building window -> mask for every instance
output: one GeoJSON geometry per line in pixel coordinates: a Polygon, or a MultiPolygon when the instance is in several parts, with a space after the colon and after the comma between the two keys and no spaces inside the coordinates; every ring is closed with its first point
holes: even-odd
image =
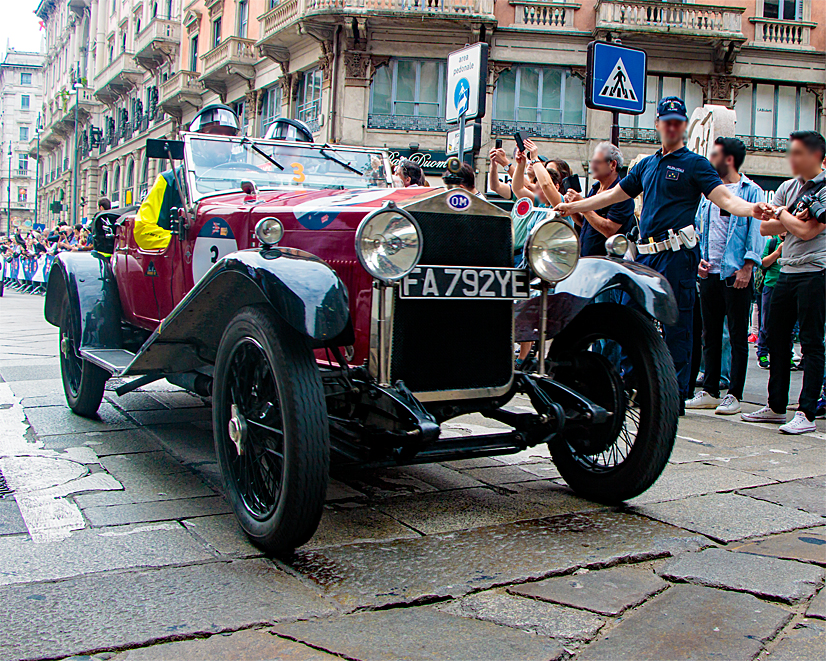
{"type": "Polygon", "coordinates": [[[189,70],[192,72],[198,72],[198,35],[196,34],[191,37],[190,42],[189,65],[189,70]]]}
{"type": "Polygon", "coordinates": [[[21,73],[21,85],[25,85],[27,86],[32,84],[32,74],[30,73],[21,73]]]}
{"type": "Polygon", "coordinates": [[[269,127],[275,120],[281,116],[282,102],[282,93],[280,85],[276,84],[275,86],[269,88],[264,91],[265,95],[263,101],[261,135],[265,136],[269,127]]]}
{"type": "Polygon", "coordinates": [[[125,53],[126,52],[127,44],[127,34],[124,30],[121,34],[121,53],[125,53]]]}
{"type": "Polygon", "coordinates": [[[298,101],[296,111],[296,118],[307,123],[313,131],[318,130],[318,126],[321,107],[321,101],[322,73],[321,69],[316,68],[306,72],[301,77],[299,81],[298,92],[298,101]]]}
{"type": "Polygon", "coordinates": [[[134,172],[134,160],[130,160],[126,166],[124,188],[124,204],[128,205],[133,203],[134,172]]]}
{"type": "Polygon", "coordinates": [[[817,119],[820,113],[817,96],[803,87],[756,83],[739,90],[735,104],[736,118],[736,133],[746,144],[748,149],[762,151],[783,151],[786,147],[789,134],[796,130],[817,130],[817,119]]]}
{"type": "Polygon", "coordinates": [[[238,36],[242,38],[247,38],[248,26],[249,5],[248,0],[238,0],[238,17],[237,21],[238,29],[238,36]]]}
{"type": "Polygon", "coordinates": [[[21,142],[25,142],[29,140],[29,127],[25,126],[21,126],[19,129],[19,139],[21,142]]]}
{"type": "Polygon", "coordinates": [[[248,120],[246,114],[246,103],[243,99],[232,104],[232,108],[234,113],[238,119],[240,127],[240,135],[243,136],[247,135],[248,120]]]}
{"type": "Polygon", "coordinates": [[[216,48],[220,44],[221,40],[222,18],[218,16],[212,23],[212,48],[216,48]]]}
{"type": "Polygon", "coordinates": [[[584,91],[582,81],[563,68],[520,66],[515,66],[500,74],[494,93],[493,132],[499,134],[510,134],[519,129],[528,134],[544,137],[585,138],[584,91]]]}
{"type": "Polygon", "coordinates": [[[22,95],[21,98],[21,109],[26,110],[30,109],[30,95],[22,95]]]}
{"type": "Polygon", "coordinates": [[[110,64],[113,60],[114,58],[114,39],[113,37],[109,39],[108,44],[108,61],[110,64]]]}
{"type": "Polygon", "coordinates": [[[101,176],[101,196],[108,196],[108,170],[104,169],[101,176]]]}
{"type": "Polygon", "coordinates": [[[114,203],[120,203],[120,190],[121,172],[121,168],[119,162],[115,166],[113,173],[112,188],[111,201],[114,203]]]}
{"type": "Polygon", "coordinates": [[[371,85],[371,104],[368,127],[373,128],[394,128],[410,130],[440,131],[445,129],[444,118],[444,107],[446,71],[446,63],[439,61],[417,61],[400,59],[391,61],[377,70],[371,85]]]}
{"type": "Polygon", "coordinates": [[[18,193],[18,202],[24,203],[27,202],[27,188],[23,187],[18,187],[17,191],[18,193]]]}
{"type": "Polygon", "coordinates": [[[28,154],[18,154],[18,169],[20,173],[28,173],[28,154]]]}
{"type": "Polygon", "coordinates": [[[275,8],[280,0],[268,0],[268,7],[270,10],[275,8]]]}
{"type": "Polygon", "coordinates": [[[768,19],[789,20],[802,20],[803,3],[802,0],[763,0],[763,17],[768,19]]]}
{"type": "Polygon", "coordinates": [[[656,114],[656,107],[660,98],[667,96],[677,96],[685,101],[689,118],[695,109],[703,105],[703,89],[688,78],[664,76],[649,75],[647,79],[647,93],[644,113],[639,115],[620,114],[621,139],[624,141],[654,143],[659,143],[659,137],[655,128],[656,114]]]}

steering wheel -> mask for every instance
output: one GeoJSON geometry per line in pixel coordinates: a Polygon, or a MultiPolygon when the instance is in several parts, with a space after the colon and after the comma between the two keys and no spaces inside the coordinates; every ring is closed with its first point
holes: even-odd
{"type": "Polygon", "coordinates": [[[231,170],[249,170],[264,174],[268,173],[257,166],[248,163],[240,162],[228,162],[213,167],[201,174],[198,178],[204,177],[214,170],[226,169],[231,170]]]}

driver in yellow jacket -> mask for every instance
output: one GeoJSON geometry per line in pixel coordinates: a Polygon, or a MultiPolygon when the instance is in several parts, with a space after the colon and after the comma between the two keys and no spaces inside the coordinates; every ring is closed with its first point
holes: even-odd
{"type": "MultiPolygon", "coordinates": [[[[160,174],[138,210],[133,230],[135,241],[142,250],[164,250],[168,245],[171,237],[170,224],[171,209],[183,205],[175,179],[177,173],[172,170],[168,170],[160,174]]],[[[189,131],[211,135],[238,136],[240,129],[238,118],[230,107],[222,104],[210,104],[201,110],[189,125],[189,131]]],[[[177,176],[182,177],[184,172],[178,167],[177,176]]]]}

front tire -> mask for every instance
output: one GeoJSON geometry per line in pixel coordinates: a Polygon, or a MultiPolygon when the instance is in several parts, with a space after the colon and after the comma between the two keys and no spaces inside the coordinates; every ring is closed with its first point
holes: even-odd
{"type": "Polygon", "coordinates": [[[59,347],[61,374],[65,396],[69,407],[73,412],[81,416],[89,418],[95,417],[102,401],[106,382],[110,376],[108,372],[84,359],[77,353],[74,329],[68,309],[66,309],[61,317],[59,347]]]}
{"type": "Polygon", "coordinates": [[[329,432],[325,400],[319,372],[308,340],[282,322],[269,307],[247,307],[237,313],[225,330],[218,349],[215,367],[213,401],[213,424],[216,452],[228,498],[243,529],[255,544],[273,554],[289,553],[310,539],[318,526],[325,500],[329,469],[329,432]]]}
{"type": "Polygon", "coordinates": [[[608,422],[591,428],[587,435],[563,434],[551,442],[550,449],[554,463],[569,486],[585,498],[607,504],[616,504],[639,495],[653,485],[667,465],[676,437],[679,407],[679,397],[675,370],[667,348],[653,321],[627,306],[611,303],[588,305],[551,344],[551,359],[559,364],[553,377],[615,414],[608,422]]]}

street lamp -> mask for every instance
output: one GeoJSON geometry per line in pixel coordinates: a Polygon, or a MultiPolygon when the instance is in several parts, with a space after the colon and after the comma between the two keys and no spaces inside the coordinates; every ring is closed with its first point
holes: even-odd
{"type": "Polygon", "coordinates": [[[11,238],[11,181],[12,173],[11,175],[12,161],[12,144],[10,139],[8,150],[8,171],[7,194],[7,236],[11,238]]]}
{"type": "Polygon", "coordinates": [[[38,115],[35,127],[35,138],[37,142],[36,149],[36,165],[34,195],[35,195],[34,206],[34,223],[38,223],[38,207],[39,185],[39,137],[41,130],[41,115],[39,112],[38,115]]]}
{"type": "Polygon", "coordinates": [[[79,92],[82,86],[79,76],[79,66],[78,69],[78,76],[74,85],[76,100],[74,111],[74,152],[73,175],[73,194],[72,198],[73,206],[72,222],[73,226],[78,224],[78,119],[79,97],[79,92]]]}

